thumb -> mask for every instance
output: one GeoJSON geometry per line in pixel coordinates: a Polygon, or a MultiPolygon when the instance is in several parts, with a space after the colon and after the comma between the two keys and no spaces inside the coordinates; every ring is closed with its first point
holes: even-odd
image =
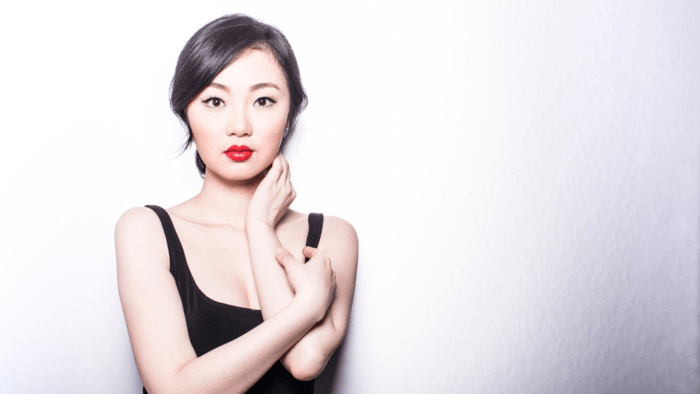
{"type": "Polygon", "coordinates": [[[312,247],[306,246],[302,249],[302,251],[303,255],[307,258],[311,259],[312,258],[317,254],[319,253],[318,249],[312,247]]]}
{"type": "Polygon", "coordinates": [[[276,252],[275,256],[280,265],[281,265],[286,269],[291,268],[294,264],[298,262],[293,256],[290,252],[282,247],[279,247],[276,252]]]}

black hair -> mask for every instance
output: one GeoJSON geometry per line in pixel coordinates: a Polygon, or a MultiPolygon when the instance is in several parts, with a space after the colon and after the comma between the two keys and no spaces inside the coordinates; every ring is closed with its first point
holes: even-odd
{"type": "MultiPolygon", "coordinates": [[[[234,14],[221,17],[205,25],[194,34],[186,44],[179,56],[174,76],[172,80],[170,102],[172,110],[187,128],[188,138],[184,147],[185,151],[193,142],[194,138],[185,110],[192,100],[209,85],[220,72],[248,50],[253,49],[268,51],[274,56],[284,73],[290,95],[290,106],[287,121],[288,129],[281,143],[282,148],[294,132],[298,115],[305,109],[308,100],[302,85],[298,65],[291,46],[283,34],[276,28],[242,14],[234,14]]],[[[206,167],[197,151],[196,162],[200,175],[204,175],[206,167]]]]}

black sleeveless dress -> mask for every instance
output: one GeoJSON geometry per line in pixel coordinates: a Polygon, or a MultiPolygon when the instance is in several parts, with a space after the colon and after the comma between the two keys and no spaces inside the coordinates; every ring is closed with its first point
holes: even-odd
{"type": "MultiPolygon", "coordinates": [[[[183,249],[172,222],[167,212],[159,206],[146,205],[158,215],[166,237],[170,262],[170,271],[175,279],[184,310],[189,337],[192,345],[198,357],[245,334],[263,322],[262,313],[258,310],[235,306],[218,302],[207,297],[196,285],[187,264],[183,249]]],[[[300,381],[295,379],[278,360],[246,393],[273,393],[277,394],[314,393],[314,381],[300,381]]],[[[306,246],[317,247],[321,235],[324,215],[312,212],[309,216],[309,229],[306,246]]],[[[144,387],[143,394],[147,393],[144,387]]]]}

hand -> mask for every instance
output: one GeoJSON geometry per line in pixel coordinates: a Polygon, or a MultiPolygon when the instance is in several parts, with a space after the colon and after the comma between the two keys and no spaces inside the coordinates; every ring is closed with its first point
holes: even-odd
{"type": "Polygon", "coordinates": [[[277,248],[276,257],[279,263],[284,267],[290,284],[295,293],[295,298],[310,305],[311,309],[318,321],[323,319],[334,299],[336,288],[336,277],[335,273],[332,269],[330,259],[321,252],[314,248],[306,246],[302,251],[305,257],[311,259],[306,263],[300,262],[294,258],[290,252],[283,248],[277,248]]]}
{"type": "Polygon", "coordinates": [[[258,186],[252,198],[247,211],[246,218],[246,222],[249,224],[253,222],[261,222],[274,228],[280,219],[286,212],[296,196],[296,192],[291,184],[289,166],[282,153],[278,153],[265,177],[258,186]]]}

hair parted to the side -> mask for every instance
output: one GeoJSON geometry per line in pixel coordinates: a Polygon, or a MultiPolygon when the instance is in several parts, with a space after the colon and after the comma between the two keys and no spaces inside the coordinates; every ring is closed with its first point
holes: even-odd
{"type": "MultiPolygon", "coordinates": [[[[250,49],[269,51],[276,59],[284,73],[290,94],[290,105],[287,123],[289,128],[282,142],[281,147],[285,146],[295,129],[297,118],[306,106],[308,100],[302,85],[298,65],[291,46],[285,37],[278,29],[242,14],[234,14],[221,17],[205,25],[192,36],[180,53],[171,86],[170,102],[172,110],[184,124],[188,133],[188,139],[184,147],[185,151],[193,142],[194,138],[185,110],[192,100],[213,81],[216,76],[241,55],[250,49]]],[[[206,167],[197,151],[196,162],[200,175],[204,175],[206,167]]]]}

